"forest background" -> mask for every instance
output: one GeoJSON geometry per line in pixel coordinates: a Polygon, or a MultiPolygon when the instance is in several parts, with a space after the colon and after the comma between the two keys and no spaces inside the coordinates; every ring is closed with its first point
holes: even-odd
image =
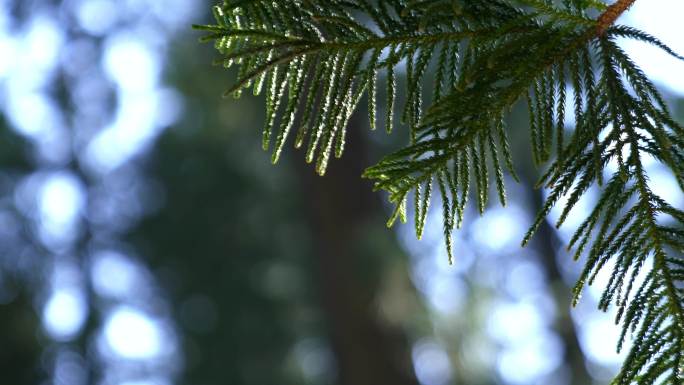
{"type": "MultiPolygon", "coordinates": [[[[576,308],[569,308],[570,290],[582,267],[571,260],[563,245],[583,215],[559,232],[546,223],[529,249],[517,246],[547,192],[529,187],[540,171],[532,165],[524,135],[510,134],[523,183],[509,183],[511,202],[506,210],[494,206],[483,216],[469,211],[463,231],[455,233],[455,265],[449,266],[442,246],[439,204],[421,242],[414,239],[410,225],[388,230],[383,226],[390,209],[360,174],[383,154],[404,144],[405,126],[391,136],[367,130],[364,110],[353,117],[348,148],[343,160],[332,163],[326,177],[319,178],[296,151],[288,151],[280,168],[270,167],[270,157],[260,150],[263,102],[258,96],[226,101],[220,97],[235,76],[222,68],[209,66],[215,54],[189,25],[210,23],[210,1],[155,0],[0,0],[0,379],[3,384],[109,385],[234,384],[425,384],[606,384],[624,359],[614,352],[619,330],[611,315],[595,310],[602,285],[598,281],[576,308]]],[[[640,27],[684,53],[676,18],[684,9],[676,0],[653,0],[636,4],[620,22],[640,27]]],[[[679,118],[684,119],[682,65],[644,45],[625,42],[625,47],[667,94],[679,118]]],[[[654,162],[649,172],[663,195],[680,208],[684,202],[675,184],[654,162]]],[[[525,128],[526,111],[514,109],[508,126],[525,128]]],[[[581,202],[585,210],[593,204],[591,193],[581,202]]]]}

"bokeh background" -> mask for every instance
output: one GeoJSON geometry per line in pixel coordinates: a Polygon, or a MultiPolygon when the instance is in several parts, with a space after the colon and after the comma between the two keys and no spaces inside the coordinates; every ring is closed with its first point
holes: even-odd
{"type": "MultiPolygon", "coordinates": [[[[492,206],[483,217],[469,211],[465,227],[455,235],[456,265],[449,266],[442,244],[439,205],[435,205],[424,240],[415,241],[410,224],[388,231],[383,224],[391,209],[361,176],[362,169],[405,142],[406,135],[369,132],[363,108],[354,116],[346,156],[332,165],[326,177],[317,177],[298,151],[290,150],[277,168],[259,146],[263,101],[258,97],[225,100],[219,97],[235,77],[231,71],[209,65],[216,56],[210,45],[200,45],[189,25],[210,23],[210,0],[0,0],[0,384],[109,385],[241,384],[368,385],[526,384],[569,385],[606,384],[623,358],[614,351],[618,332],[612,317],[595,309],[602,282],[589,289],[578,307],[570,309],[569,291],[582,263],[573,263],[563,245],[595,197],[590,193],[566,227],[558,231],[546,223],[530,247],[521,250],[519,242],[546,193],[529,187],[540,171],[530,164],[524,112],[514,110],[510,124],[522,185],[509,181],[510,207],[492,206]]],[[[684,7],[680,0],[651,0],[638,3],[622,21],[644,29],[684,53],[680,20],[684,7]]],[[[659,85],[682,117],[683,65],[637,42],[623,44],[659,85]]],[[[683,197],[665,171],[652,161],[649,170],[661,194],[680,207],[683,197]]]]}

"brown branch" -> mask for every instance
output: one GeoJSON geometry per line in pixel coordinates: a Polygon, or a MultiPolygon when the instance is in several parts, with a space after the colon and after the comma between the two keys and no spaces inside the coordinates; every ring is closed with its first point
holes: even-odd
{"type": "Polygon", "coordinates": [[[636,0],[618,0],[607,8],[605,12],[600,15],[597,20],[598,26],[597,24],[596,36],[602,35],[620,16],[624,12],[635,3],[636,0]]]}

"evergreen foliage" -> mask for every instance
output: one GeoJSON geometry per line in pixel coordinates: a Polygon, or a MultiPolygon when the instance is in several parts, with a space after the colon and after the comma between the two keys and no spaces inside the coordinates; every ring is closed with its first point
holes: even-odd
{"type": "Polygon", "coordinates": [[[591,284],[599,271],[611,265],[610,280],[599,303],[602,310],[614,303],[623,334],[619,347],[629,335],[635,341],[614,384],[684,384],[684,213],[655,194],[643,166],[648,156],[666,165],[684,189],[684,127],[674,120],[655,86],[615,41],[622,37],[648,42],[683,60],[658,39],[642,31],[613,23],[635,0],[620,0],[609,6],[597,0],[565,0],[560,4],[545,0],[287,0],[280,1],[232,0],[214,8],[217,25],[195,26],[208,32],[202,41],[213,41],[222,56],[218,64],[238,67],[238,82],[226,93],[239,96],[246,87],[265,94],[267,116],[263,136],[263,149],[272,148],[272,161],[277,162],[288,138],[293,136],[295,148],[306,147],[306,162],[313,162],[322,176],[332,155],[339,158],[344,150],[346,126],[357,105],[367,96],[371,130],[381,121],[387,131],[392,131],[396,113],[410,129],[409,144],[366,170],[364,177],[374,179],[376,189],[386,190],[396,207],[387,224],[405,219],[409,196],[413,196],[416,235],[421,237],[434,188],[441,196],[445,240],[451,261],[451,232],[461,224],[471,190],[481,213],[487,205],[492,180],[501,204],[505,206],[504,169],[516,180],[504,123],[505,114],[521,99],[528,107],[532,156],[537,165],[549,164],[539,183],[552,191],[523,241],[524,246],[559,199],[568,197],[557,226],[561,226],[581,197],[595,184],[602,187],[596,206],[574,235],[569,247],[575,247],[575,258],[586,255],[586,266],[573,292],[577,301],[585,284],[591,284]],[[564,128],[566,104],[573,110],[576,127],[569,135],[564,128]],[[406,89],[398,91],[397,74],[404,71],[405,65],[406,89]],[[385,114],[378,116],[378,94],[385,94],[385,114]],[[405,94],[404,106],[397,106],[397,92],[405,94]]]}

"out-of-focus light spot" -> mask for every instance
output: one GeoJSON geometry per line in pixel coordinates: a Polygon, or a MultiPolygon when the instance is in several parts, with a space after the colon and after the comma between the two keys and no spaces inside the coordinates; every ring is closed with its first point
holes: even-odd
{"type": "Polygon", "coordinates": [[[170,88],[163,88],[157,90],[156,96],[158,97],[155,112],[155,119],[157,124],[163,127],[173,125],[183,116],[185,108],[183,97],[178,91],[170,88]]]}
{"type": "Polygon", "coordinates": [[[73,221],[83,208],[83,203],[84,199],[81,184],[77,178],[70,174],[66,173],[58,173],[48,178],[45,182],[42,190],[40,194],[40,209],[43,216],[43,220],[63,223],[67,223],[73,221]]]}
{"type": "Polygon", "coordinates": [[[90,72],[72,83],[71,88],[72,92],[71,95],[78,113],[82,115],[87,116],[97,122],[102,122],[113,114],[107,102],[110,95],[109,89],[106,81],[99,71],[88,71],[90,72]]]}
{"type": "Polygon", "coordinates": [[[517,344],[506,350],[500,355],[497,366],[500,374],[508,383],[521,384],[529,384],[541,377],[549,374],[560,365],[563,360],[563,344],[557,336],[549,333],[540,333],[531,337],[523,343],[517,344]]]}
{"type": "Polygon", "coordinates": [[[301,370],[303,375],[310,380],[324,380],[334,371],[332,354],[327,346],[320,340],[313,338],[308,338],[297,342],[294,348],[293,355],[301,370]]]}
{"type": "Polygon", "coordinates": [[[152,319],[140,311],[132,308],[123,307],[114,311],[107,319],[104,328],[104,336],[107,344],[115,354],[123,358],[137,360],[148,359],[152,359],[158,356],[162,353],[162,333],[159,325],[152,319]]]}
{"type": "Polygon", "coordinates": [[[68,173],[61,172],[50,176],[45,181],[39,192],[38,199],[38,206],[40,217],[40,227],[43,236],[47,237],[46,240],[61,239],[66,239],[74,236],[75,227],[77,224],[77,219],[83,210],[85,195],[81,182],[74,176],[68,173]]]}
{"type": "Polygon", "coordinates": [[[442,210],[432,210],[428,215],[423,236],[421,240],[416,239],[415,232],[412,226],[398,226],[399,240],[402,246],[414,258],[414,278],[421,280],[428,279],[436,274],[442,274],[456,276],[468,270],[473,264],[475,257],[473,252],[467,245],[463,231],[457,231],[453,232],[454,254],[454,264],[449,266],[447,253],[444,245],[442,217],[442,210]]]}
{"type": "Polygon", "coordinates": [[[522,343],[527,339],[541,332],[546,327],[547,321],[543,317],[540,311],[534,305],[524,302],[508,303],[495,306],[494,310],[490,316],[487,329],[490,335],[505,344],[514,345],[522,343]]]}
{"type": "Polygon", "coordinates": [[[77,17],[79,24],[83,29],[92,34],[98,36],[102,35],[111,29],[118,19],[118,12],[119,8],[110,0],[87,0],[80,3],[77,9],[77,17]]]}
{"type": "Polygon", "coordinates": [[[302,290],[301,285],[301,271],[293,264],[280,261],[269,264],[261,271],[256,275],[255,279],[258,283],[268,295],[274,298],[293,298],[302,290]]]}
{"type": "Polygon", "coordinates": [[[472,231],[473,237],[476,242],[492,251],[498,251],[518,243],[525,229],[526,216],[516,205],[511,205],[505,209],[497,208],[489,211],[483,216],[477,219],[473,224],[472,231]]]}
{"type": "Polygon", "coordinates": [[[11,37],[4,35],[0,30],[0,80],[7,76],[13,65],[11,58],[17,57],[17,51],[19,50],[17,41],[11,37]]]}
{"type": "Polygon", "coordinates": [[[445,314],[449,314],[457,312],[464,304],[466,298],[469,294],[468,286],[460,278],[456,277],[440,275],[436,275],[426,282],[426,296],[434,308],[439,312],[445,314]]]}
{"type": "Polygon", "coordinates": [[[7,28],[7,24],[9,24],[10,14],[9,9],[9,5],[6,0],[2,0],[1,2],[0,0],[0,30],[7,28]]]}
{"type": "Polygon", "coordinates": [[[35,217],[37,213],[36,212],[37,199],[36,198],[43,185],[45,174],[38,172],[36,172],[23,178],[15,189],[14,196],[14,203],[22,214],[28,217],[35,217]]]}
{"type": "Polygon", "coordinates": [[[107,40],[104,56],[103,66],[110,79],[114,81],[120,89],[126,92],[142,92],[152,90],[158,84],[161,68],[160,59],[156,51],[151,50],[142,43],[139,38],[128,35],[116,35],[107,40]]]}
{"type": "Polygon", "coordinates": [[[587,320],[580,325],[580,340],[583,351],[590,359],[600,364],[610,366],[617,366],[623,361],[628,347],[620,354],[616,353],[616,348],[620,333],[620,328],[616,326],[612,316],[600,313],[590,315],[587,320]]]}
{"type": "Polygon", "coordinates": [[[86,317],[88,309],[83,295],[79,290],[72,288],[59,288],[53,292],[44,307],[42,320],[44,328],[53,339],[61,341],[68,341],[75,337],[82,327],[86,317]]]}
{"type": "MultiPolygon", "coordinates": [[[[684,11],[684,2],[668,0],[651,0],[647,2],[636,2],[627,14],[623,21],[644,31],[656,37],[668,45],[677,53],[684,54],[684,42],[681,38],[680,19],[684,11]]],[[[652,45],[634,40],[624,39],[621,44],[632,58],[639,64],[650,78],[673,91],[681,94],[684,93],[684,77],[675,75],[684,72],[684,63],[652,45]]]]}
{"type": "Polygon", "coordinates": [[[63,31],[61,27],[57,25],[55,18],[39,16],[33,18],[24,39],[22,44],[24,55],[27,55],[26,60],[43,70],[48,70],[56,65],[61,48],[64,41],[63,31]]]}
{"type": "Polygon", "coordinates": [[[507,275],[506,282],[506,289],[509,294],[519,299],[525,296],[545,291],[546,278],[544,273],[538,264],[528,261],[521,261],[517,263],[507,275]]]}
{"type": "Polygon", "coordinates": [[[201,11],[200,3],[192,1],[182,0],[167,0],[164,3],[153,1],[148,4],[156,16],[163,21],[169,26],[174,27],[182,26],[189,20],[193,20],[201,15],[198,15],[201,11]],[[175,12],[169,12],[168,9],[173,9],[175,12]]]}
{"type": "MultiPolygon", "coordinates": [[[[596,275],[591,285],[584,286],[584,292],[589,293],[589,298],[592,299],[597,305],[611,279],[611,274],[616,270],[615,263],[615,259],[609,259],[604,263],[602,268],[596,275]]],[[[653,261],[651,257],[646,260],[641,268],[639,273],[632,284],[635,289],[641,287],[642,282],[643,283],[652,267],[653,261]]],[[[630,266],[627,272],[629,278],[635,269],[630,266]]],[[[631,299],[637,290],[634,290],[630,293],[631,299]]]]}
{"type": "Polygon", "coordinates": [[[79,355],[70,351],[60,351],[55,359],[54,378],[54,385],[86,385],[88,378],[87,372],[83,358],[79,355]]]}
{"type": "Polygon", "coordinates": [[[423,340],[414,345],[412,351],[412,358],[416,375],[420,383],[424,385],[442,385],[450,383],[452,378],[452,367],[447,352],[437,342],[429,340],[423,340]]]}
{"type": "Polygon", "coordinates": [[[154,378],[156,379],[152,379],[138,380],[130,381],[118,382],[117,385],[170,385],[171,383],[168,379],[154,378]]]}
{"type": "Polygon", "coordinates": [[[47,98],[44,94],[32,92],[24,92],[17,90],[17,93],[10,92],[11,96],[6,107],[6,111],[10,120],[12,128],[19,133],[31,137],[38,137],[48,134],[61,119],[61,113],[50,99],[47,98]]]}
{"type": "Polygon", "coordinates": [[[9,120],[11,128],[20,134],[32,139],[39,149],[39,156],[46,160],[57,163],[69,156],[69,143],[67,143],[67,133],[64,127],[64,116],[52,99],[43,93],[29,90],[19,77],[11,77],[7,83],[7,95],[9,99],[3,106],[9,120]]]}
{"type": "MultiPolygon", "coordinates": [[[[571,238],[577,228],[586,218],[592,208],[593,208],[596,194],[595,190],[589,189],[582,195],[574,206],[565,220],[562,226],[558,230],[558,234],[566,244],[571,238]]],[[[553,207],[550,212],[546,217],[546,221],[553,226],[556,224],[568,202],[570,193],[560,197],[558,201],[553,207]]],[[[543,189],[545,200],[551,193],[551,189],[543,189]]]]}
{"type": "MultiPolygon", "coordinates": [[[[564,123],[565,131],[572,130],[574,129],[576,123],[575,118],[575,114],[574,107],[573,103],[566,103],[565,106],[564,119],[564,123]]],[[[568,84],[565,88],[566,90],[566,94],[567,100],[572,100],[574,93],[573,87],[568,84]]]]}
{"type": "Polygon", "coordinates": [[[680,209],[684,203],[684,196],[681,189],[673,175],[671,170],[661,165],[647,168],[647,172],[651,181],[650,185],[653,192],[665,200],[671,205],[680,209]]]}
{"type": "Polygon", "coordinates": [[[180,96],[173,91],[165,90],[155,90],[144,93],[125,94],[121,100],[114,123],[97,134],[88,146],[85,156],[88,164],[101,173],[106,173],[116,168],[151,144],[152,140],[161,132],[165,125],[173,123],[182,110],[182,102],[180,96]]]}
{"type": "Polygon", "coordinates": [[[45,87],[49,82],[51,75],[56,67],[64,40],[63,32],[53,19],[37,13],[28,23],[24,30],[11,37],[0,36],[0,79],[7,78],[7,88],[5,98],[13,99],[45,87]],[[19,90],[21,95],[16,95],[19,90]]]}
{"type": "Polygon", "coordinates": [[[123,298],[131,294],[136,289],[139,274],[138,267],[127,257],[119,253],[111,251],[103,251],[96,254],[92,265],[91,276],[94,289],[101,296],[106,297],[123,298]]]}
{"type": "Polygon", "coordinates": [[[154,106],[149,102],[153,102],[147,96],[136,98],[127,98],[123,100],[116,120],[113,125],[107,127],[96,136],[89,145],[86,153],[87,161],[98,170],[104,173],[116,168],[122,164],[139,149],[141,142],[153,134],[155,129],[153,120],[154,106]]]}

